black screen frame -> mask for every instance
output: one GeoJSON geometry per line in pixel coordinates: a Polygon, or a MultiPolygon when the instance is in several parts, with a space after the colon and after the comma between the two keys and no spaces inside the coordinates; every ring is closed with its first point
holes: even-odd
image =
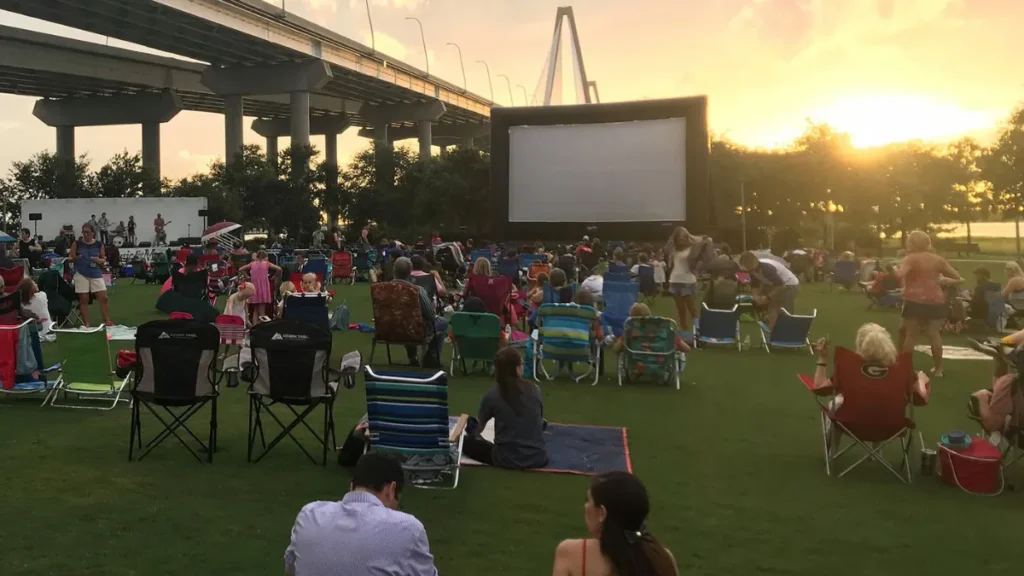
{"type": "MultiPolygon", "coordinates": [[[[647,241],[666,238],[675,226],[685,226],[692,232],[701,234],[710,232],[712,203],[710,197],[710,143],[707,120],[707,95],[681,98],[617,103],[562,106],[494,108],[491,114],[491,166],[492,226],[496,238],[508,240],[573,240],[585,235],[612,240],[647,241]],[[685,162],[686,170],[686,219],[678,221],[596,222],[509,222],[510,128],[515,126],[566,125],[592,124],[665,119],[686,118],[685,162]]],[[[624,191],[623,202],[629,202],[628,191],[624,191]]]]}

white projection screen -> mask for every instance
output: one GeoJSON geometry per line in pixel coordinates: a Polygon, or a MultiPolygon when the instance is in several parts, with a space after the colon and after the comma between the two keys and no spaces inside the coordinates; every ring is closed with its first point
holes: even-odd
{"type": "Polygon", "coordinates": [[[686,221],[686,148],[687,122],[685,117],[617,122],[509,126],[508,223],[607,223],[686,221]]]}

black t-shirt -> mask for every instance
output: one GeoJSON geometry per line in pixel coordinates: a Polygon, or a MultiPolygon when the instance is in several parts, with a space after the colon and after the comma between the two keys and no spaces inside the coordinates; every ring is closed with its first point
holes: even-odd
{"type": "Polygon", "coordinates": [[[40,259],[41,253],[30,249],[34,246],[37,246],[35,239],[30,239],[29,241],[19,240],[18,245],[19,258],[27,259],[33,268],[37,268],[40,259]]]}

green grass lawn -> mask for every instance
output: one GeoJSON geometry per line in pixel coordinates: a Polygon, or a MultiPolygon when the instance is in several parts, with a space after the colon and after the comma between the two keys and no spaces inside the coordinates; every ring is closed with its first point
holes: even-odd
{"type": "MultiPolygon", "coordinates": [[[[613,362],[597,387],[562,380],[542,385],[549,421],[627,427],[634,471],[647,485],[653,502],[649,528],[674,552],[683,574],[1010,574],[1012,555],[979,552],[1019,549],[1018,527],[1024,496],[1010,491],[997,498],[970,497],[927,477],[906,487],[878,465],[865,465],[840,480],[825,476],[815,402],[794,377],[797,372],[813,372],[815,359],[805,352],[768,354],[756,348],[691,353],[682,391],[651,385],[616,386],[613,362]]],[[[280,575],[293,520],[300,507],[311,500],[340,498],[348,490],[348,473],[333,462],[325,468],[313,465],[287,441],[255,466],[246,462],[247,401],[242,387],[223,391],[219,411],[219,451],[212,465],[198,463],[175,443],[167,442],[141,462],[127,462],[129,409],[100,413],[37,407],[37,401],[0,400],[0,575],[40,575],[280,575]]],[[[473,468],[465,469],[457,491],[408,490],[402,505],[425,524],[441,574],[548,574],[554,549],[560,539],[584,535],[582,512],[588,478],[473,468]]],[[[948,362],[945,379],[933,383],[932,405],[916,412],[919,426],[930,443],[950,429],[976,430],[965,414],[967,394],[989,383],[989,362],[948,362]]],[[[829,335],[836,344],[851,346],[857,326],[869,320],[895,331],[899,315],[893,311],[869,311],[861,293],[829,292],[826,284],[804,286],[798,305],[802,312],[819,309],[812,336],[829,335]]],[[[133,325],[161,317],[153,308],[158,288],[121,283],[111,297],[115,322],[133,325]]],[[[457,377],[450,380],[451,412],[475,412],[489,379],[457,377]]],[[[335,410],[340,438],[364,411],[362,377],[356,389],[341,391],[335,410]]],[[[338,297],[348,301],[354,322],[372,322],[367,286],[340,287],[338,297]]],[[[357,333],[335,333],[333,358],[357,348],[369,355],[370,336],[357,333]]],[[[659,298],[655,312],[672,316],[671,301],[659,298]]],[[[49,361],[59,360],[59,343],[46,349],[49,361]]],[[[753,342],[759,341],[751,323],[743,325],[753,342]]],[[[927,369],[931,358],[918,354],[918,366],[927,369]]],[[[154,421],[144,420],[144,432],[155,433],[154,421]]]]}

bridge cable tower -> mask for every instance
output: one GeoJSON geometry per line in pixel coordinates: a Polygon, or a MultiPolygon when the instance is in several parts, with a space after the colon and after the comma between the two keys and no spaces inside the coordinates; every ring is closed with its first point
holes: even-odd
{"type": "Polygon", "coordinates": [[[565,6],[557,9],[552,45],[543,71],[531,103],[540,103],[546,106],[562,103],[562,49],[563,23],[568,19],[568,32],[572,51],[571,55],[575,74],[577,103],[585,104],[600,102],[596,81],[588,80],[572,6],[565,6]]]}

